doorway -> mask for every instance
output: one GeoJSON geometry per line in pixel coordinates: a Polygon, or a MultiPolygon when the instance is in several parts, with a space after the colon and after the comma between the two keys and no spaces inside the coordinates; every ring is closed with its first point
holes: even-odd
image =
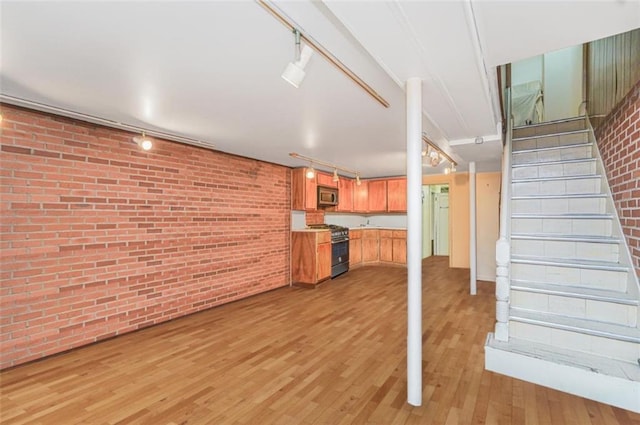
{"type": "Polygon", "coordinates": [[[441,185],[424,185],[422,188],[422,225],[423,233],[422,258],[426,258],[433,255],[440,256],[449,256],[449,184],[441,185]]]}

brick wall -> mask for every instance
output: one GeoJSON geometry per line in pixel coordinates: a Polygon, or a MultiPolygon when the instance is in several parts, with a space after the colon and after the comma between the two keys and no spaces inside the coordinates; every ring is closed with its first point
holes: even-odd
{"type": "Polygon", "coordinates": [[[640,276],[640,82],[638,82],[626,97],[613,110],[596,130],[596,136],[617,210],[627,242],[631,251],[637,276],[640,276]]]}
{"type": "Polygon", "coordinates": [[[151,325],[289,284],[290,174],[286,167],[156,139],[152,152],[143,152],[132,142],[130,133],[18,108],[2,104],[1,174],[0,369],[151,325]]]}

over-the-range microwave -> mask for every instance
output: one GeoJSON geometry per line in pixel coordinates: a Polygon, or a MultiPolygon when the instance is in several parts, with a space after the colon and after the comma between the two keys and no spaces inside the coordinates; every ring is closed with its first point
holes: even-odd
{"type": "Polygon", "coordinates": [[[317,186],[317,207],[325,207],[336,206],[338,203],[338,189],[330,187],[322,186],[317,186]]]}

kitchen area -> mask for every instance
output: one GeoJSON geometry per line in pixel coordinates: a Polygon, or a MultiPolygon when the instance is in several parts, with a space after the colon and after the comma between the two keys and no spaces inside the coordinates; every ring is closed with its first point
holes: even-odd
{"type": "Polygon", "coordinates": [[[364,179],[333,175],[319,171],[309,172],[309,168],[296,168],[291,171],[291,264],[292,283],[297,286],[313,288],[326,280],[335,278],[351,269],[367,265],[380,265],[406,267],[406,177],[364,179]]]}

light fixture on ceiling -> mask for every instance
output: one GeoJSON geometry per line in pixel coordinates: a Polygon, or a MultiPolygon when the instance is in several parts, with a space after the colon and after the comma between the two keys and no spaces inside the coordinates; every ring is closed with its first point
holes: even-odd
{"type": "MultiPolygon", "coordinates": [[[[391,105],[361,78],[352,71],[330,52],[314,40],[309,36],[303,33],[298,30],[299,36],[305,43],[305,47],[310,47],[332,64],[359,86],[384,107],[387,108],[391,105]]],[[[291,31],[295,31],[296,28],[289,18],[282,13],[272,1],[258,0],[255,2],[262,7],[291,31]]]]}
{"type": "Polygon", "coordinates": [[[476,137],[474,141],[476,145],[477,144],[483,144],[484,140],[484,138],[480,136],[479,136],[477,137],[476,137]]]}
{"type": "Polygon", "coordinates": [[[310,166],[306,172],[306,177],[310,179],[315,177],[315,171],[313,168],[313,164],[318,164],[328,168],[334,170],[333,177],[333,182],[338,182],[340,177],[337,173],[339,170],[349,174],[352,174],[356,176],[356,184],[360,185],[359,171],[355,171],[342,167],[323,161],[308,157],[293,152],[289,154],[291,157],[301,159],[309,162],[310,166]]]}
{"type": "Polygon", "coordinates": [[[147,137],[146,137],[144,132],[143,131],[141,136],[135,136],[133,137],[133,141],[141,148],[146,151],[148,151],[153,147],[153,143],[151,139],[147,137]]]}
{"type": "Polygon", "coordinates": [[[304,70],[313,52],[313,51],[310,47],[306,45],[301,50],[301,44],[300,40],[301,36],[299,30],[295,29],[293,31],[295,39],[295,57],[294,62],[289,63],[282,74],[282,78],[298,89],[306,74],[304,70]]]}
{"type": "Polygon", "coordinates": [[[306,177],[309,179],[313,179],[315,176],[315,171],[313,167],[313,163],[311,161],[310,164],[309,168],[307,168],[306,173],[306,177]]]}
{"type": "Polygon", "coordinates": [[[455,172],[457,163],[448,155],[440,148],[432,142],[427,138],[426,134],[423,134],[422,139],[425,144],[426,144],[426,148],[422,150],[422,156],[426,157],[430,166],[435,167],[439,166],[442,162],[446,160],[450,163],[450,167],[445,168],[444,173],[448,174],[452,172],[455,172]]]}
{"type": "Polygon", "coordinates": [[[429,162],[432,168],[433,167],[437,167],[444,159],[435,149],[431,149],[429,152],[428,157],[429,162]]]}
{"type": "Polygon", "coordinates": [[[359,174],[356,174],[356,185],[360,186],[361,184],[361,182],[359,174]]]}

